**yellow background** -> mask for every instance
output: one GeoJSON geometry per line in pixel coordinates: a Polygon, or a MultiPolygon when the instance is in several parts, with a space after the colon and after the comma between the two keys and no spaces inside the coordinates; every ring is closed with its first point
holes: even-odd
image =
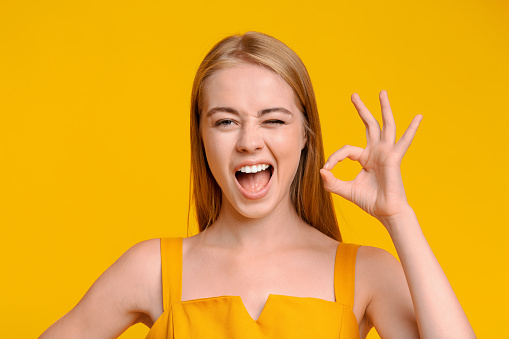
{"type": "MultiPolygon", "coordinates": [[[[402,166],[407,193],[429,242],[446,273],[479,338],[509,338],[507,307],[508,180],[509,6],[505,1],[456,0],[408,1],[191,1],[0,1],[0,225],[1,229],[0,336],[7,338],[33,338],[73,307],[100,274],[131,245],[148,238],[186,235],[190,154],[188,130],[189,96],[195,70],[209,48],[222,36],[254,29],[276,36],[296,51],[307,66],[315,87],[323,128],[327,156],[343,144],[365,145],[363,126],[348,98],[356,91],[379,119],[378,91],[387,89],[401,134],[416,113],[425,117],[402,166]]],[[[336,200],[342,215],[339,219],[346,241],[381,247],[395,253],[389,237],[379,223],[349,203],[336,200]]],[[[148,331],[142,324],[129,329],[121,338],[142,338],[148,331]]],[[[347,162],[334,173],[352,179],[358,166],[347,162]]]]}

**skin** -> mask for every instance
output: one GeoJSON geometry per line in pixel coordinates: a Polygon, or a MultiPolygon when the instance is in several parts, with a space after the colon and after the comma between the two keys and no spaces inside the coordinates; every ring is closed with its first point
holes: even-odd
{"type": "MultiPolygon", "coordinates": [[[[333,271],[337,242],[301,221],[291,203],[289,189],[297,168],[301,151],[306,142],[302,113],[298,110],[292,89],[275,73],[256,65],[244,64],[219,71],[206,80],[201,129],[208,162],[212,172],[222,190],[223,202],[218,220],[204,232],[184,240],[183,254],[182,301],[224,295],[239,295],[252,319],[258,319],[271,293],[334,301],[333,271]],[[268,193],[260,199],[250,199],[243,195],[235,181],[235,168],[247,161],[270,163],[274,168],[268,193]]],[[[330,156],[321,173],[326,189],[353,202],[380,221],[392,237],[402,264],[384,250],[366,246],[359,247],[356,264],[354,311],[363,339],[374,325],[381,337],[400,338],[471,338],[475,335],[452,289],[424,237],[413,211],[407,202],[400,171],[400,163],[414,136],[422,117],[416,116],[399,142],[395,138],[395,126],[386,91],[380,93],[383,122],[383,130],[355,93],[351,98],[367,130],[367,145],[365,149],[346,145],[330,156]],[[335,165],[348,157],[364,167],[353,181],[343,183],[330,172],[335,165]]],[[[138,321],[150,327],[163,312],[159,239],[152,239],[133,246],[102,275],[73,309],[42,334],[40,338],[113,338],[138,321]]]]}

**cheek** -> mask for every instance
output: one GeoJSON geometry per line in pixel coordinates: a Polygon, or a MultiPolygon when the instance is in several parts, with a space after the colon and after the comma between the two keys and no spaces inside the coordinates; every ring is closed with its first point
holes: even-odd
{"type": "Polygon", "coordinates": [[[281,135],[273,136],[268,144],[269,144],[277,159],[278,159],[279,165],[283,166],[287,170],[293,172],[298,166],[300,159],[302,147],[304,146],[304,140],[300,132],[296,131],[295,132],[282,134],[281,135]]]}
{"type": "Polygon", "coordinates": [[[204,144],[205,154],[208,165],[211,170],[214,177],[216,177],[218,166],[221,162],[220,156],[219,147],[209,140],[204,139],[204,144]]]}
{"type": "Polygon", "coordinates": [[[217,182],[221,185],[221,183],[228,174],[227,173],[228,163],[229,165],[228,151],[224,141],[219,138],[215,138],[208,135],[203,135],[203,141],[205,152],[206,160],[211,171],[213,175],[217,182]]]}

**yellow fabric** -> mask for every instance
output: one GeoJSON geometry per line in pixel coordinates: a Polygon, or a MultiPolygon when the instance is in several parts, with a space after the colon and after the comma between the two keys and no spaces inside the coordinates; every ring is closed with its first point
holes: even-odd
{"type": "Polygon", "coordinates": [[[279,338],[340,338],[344,339],[359,338],[358,324],[353,309],[355,278],[355,260],[359,245],[339,243],[336,256],[334,280],[336,303],[316,298],[298,297],[270,294],[260,317],[256,321],[251,318],[239,296],[223,296],[181,301],[182,263],[182,238],[161,238],[161,247],[163,298],[164,311],[148,333],[147,339],[176,338],[279,338]]]}

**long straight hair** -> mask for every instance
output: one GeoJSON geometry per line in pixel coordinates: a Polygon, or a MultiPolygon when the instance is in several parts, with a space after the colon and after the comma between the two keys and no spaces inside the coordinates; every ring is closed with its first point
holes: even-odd
{"type": "Polygon", "coordinates": [[[242,63],[252,63],[271,70],[283,78],[294,91],[298,107],[303,114],[307,141],[302,151],[298,168],[290,189],[291,200],[299,216],[307,223],[333,239],[342,241],[335,213],[331,194],[325,190],[319,172],[324,163],[324,153],[320,122],[314,92],[308,72],[297,54],[280,41],[268,35],[256,32],[248,32],[244,34],[226,37],[215,45],[204,58],[197,71],[192,88],[190,125],[191,141],[191,178],[192,192],[199,231],[203,231],[217,220],[222,205],[222,193],[208,166],[200,129],[200,120],[203,104],[203,89],[206,79],[219,70],[233,67],[242,63]]]}

